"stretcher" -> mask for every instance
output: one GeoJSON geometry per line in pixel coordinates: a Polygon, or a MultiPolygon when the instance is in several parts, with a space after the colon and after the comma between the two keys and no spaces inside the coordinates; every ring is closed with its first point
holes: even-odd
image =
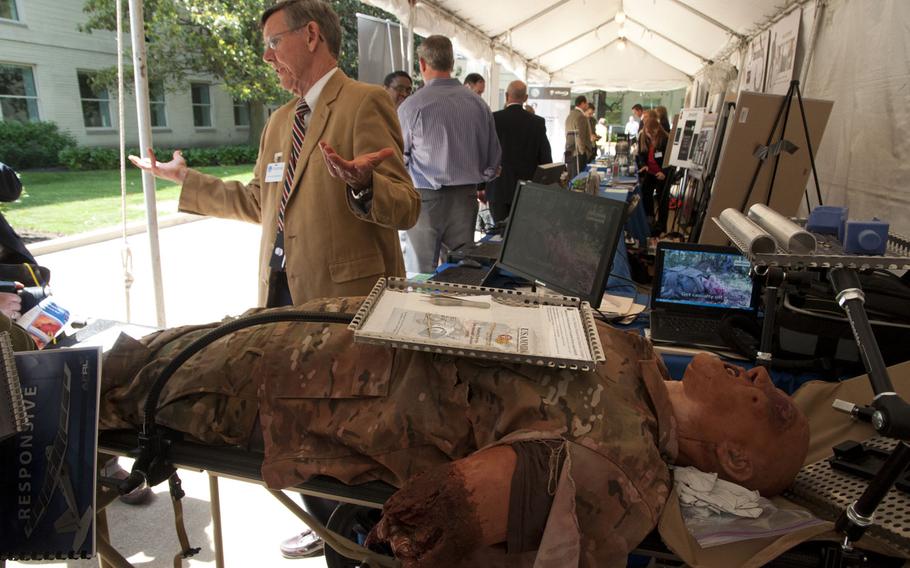
{"type": "MultiPolygon", "coordinates": [[[[262,453],[229,446],[212,446],[180,440],[169,448],[170,461],[178,468],[195,471],[205,471],[209,477],[210,502],[213,525],[213,542],[215,563],[218,568],[225,566],[221,528],[221,514],[218,479],[222,477],[265,486],[260,473],[263,457],[262,453]]],[[[338,506],[325,528],[346,538],[355,538],[365,512],[380,510],[385,502],[396,490],[393,486],[378,481],[351,486],[327,477],[319,477],[286,490],[338,501],[338,506]]],[[[813,541],[802,543],[775,556],[772,566],[813,568],[825,564],[839,544],[835,542],[813,541]]],[[[132,566],[110,543],[103,508],[117,497],[116,491],[106,490],[106,498],[98,498],[98,548],[102,568],[127,568],[132,566]]],[[[660,531],[656,529],[633,551],[633,555],[681,565],[686,563],[687,554],[678,555],[666,545],[660,531]]],[[[109,431],[100,433],[99,448],[105,454],[135,458],[137,433],[133,431],[109,431]]],[[[199,550],[190,548],[189,539],[182,529],[179,499],[174,504],[181,549],[174,559],[174,567],[180,567],[183,560],[199,550]]],[[[342,568],[350,566],[373,566],[380,565],[352,560],[327,546],[326,561],[328,568],[342,568]]],[[[269,491],[304,522],[312,523],[312,519],[303,517],[301,507],[281,491],[269,491]]],[[[868,566],[895,567],[903,565],[903,559],[870,554],[868,566]]],[[[701,565],[712,566],[711,556],[703,559],[701,565]]],[[[388,566],[398,565],[390,557],[388,566]]],[[[379,514],[372,514],[371,519],[375,522],[379,514]]],[[[724,557],[731,551],[728,544],[724,557]]],[[[734,561],[729,566],[742,565],[734,561]]],[[[742,554],[733,554],[740,559],[742,554]]]]}
{"type": "MultiPolygon", "coordinates": [[[[216,568],[223,568],[224,562],[218,478],[223,477],[265,486],[260,472],[264,455],[260,452],[229,446],[212,446],[186,441],[176,441],[168,447],[169,462],[178,469],[207,472],[209,479],[210,500],[213,525],[213,542],[216,568]]],[[[366,509],[379,510],[397,488],[379,481],[352,486],[327,477],[318,477],[286,490],[333,500],[340,503],[326,527],[330,531],[347,537],[352,534],[351,523],[357,513],[366,509]]],[[[98,549],[102,568],[125,568],[133,566],[111,545],[103,509],[117,498],[117,492],[111,488],[100,487],[98,503],[98,549]]],[[[137,431],[103,431],[99,435],[99,453],[134,458],[137,454],[137,431]]],[[[171,492],[175,507],[175,517],[181,548],[173,564],[180,567],[182,559],[192,556],[199,550],[190,548],[189,540],[182,526],[182,510],[172,483],[171,492]]],[[[269,490],[282,504],[312,527],[313,520],[301,508],[282,491],[269,490]]],[[[326,550],[326,561],[329,568],[361,565],[332,550],[326,550]]],[[[351,546],[350,542],[341,541],[337,545],[342,551],[357,554],[363,559],[367,554],[351,546]]],[[[397,562],[388,557],[384,560],[372,559],[370,566],[395,566],[397,562]]]]}
{"type": "MultiPolygon", "coordinates": [[[[762,566],[784,554],[803,561],[787,566],[817,566],[831,546],[808,543],[809,553],[793,548],[806,540],[836,537],[829,526],[761,541],[750,541],[701,550],[684,528],[675,497],[671,496],[660,520],[659,531],[655,531],[636,552],[698,566],[762,566]]],[[[829,454],[831,446],[847,439],[863,440],[875,433],[868,424],[855,423],[831,409],[831,402],[836,398],[852,401],[870,400],[872,395],[866,377],[861,377],[840,383],[822,383],[807,385],[794,395],[794,400],[810,420],[812,435],[807,463],[811,463],[829,454]]],[[[226,477],[263,485],[260,471],[263,453],[232,447],[213,447],[185,441],[169,443],[168,460],[172,466],[209,472],[216,565],[224,566],[217,477],[226,477]]],[[[327,526],[343,535],[350,535],[352,512],[365,509],[379,509],[396,489],[384,483],[374,482],[352,487],[330,479],[318,478],[290,489],[298,492],[343,502],[327,526]]],[[[99,442],[101,452],[132,457],[136,456],[137,432],[102,432],[99,442]]],[[[101,566],[129,566],[125,559],[115,551],[106,537],[103,520],[99,519],[99,552],[104,560],[101,566]]],[[[371,566],[395,566],[394,559],[356,550],[348,546],[349,541],[338,541],[337,548],[371,566]],[[373,555],[368,561],[360,553],[373,555]]],[[[891,368],[896,390],[904,396],[910,395],[910,362],[891,368]]],[[[294,513],[312,527],[312,520],[283,493],[272,491],[274,495],[294,513]]],[[[328,568],[356,565],[337,556],[327,547],[328,568]]],[[[193,554],[184,535],[181,539],[182,551],[175,559],[175,567],[180,565],[181,557],[193,554]]],[[[889,566],[883,558],[876,557],[869,566],[889,566]]],[[[909,554],[897,551],[896,557],[907,558],[909,554]]],[[[99,500],[99,511],[109,501],[99,500]]],[[[175,513],[180,516],[179,508],[175,503],[175,513]]],[[[332,534],[326,541],[332,545],[332,534]]]]}

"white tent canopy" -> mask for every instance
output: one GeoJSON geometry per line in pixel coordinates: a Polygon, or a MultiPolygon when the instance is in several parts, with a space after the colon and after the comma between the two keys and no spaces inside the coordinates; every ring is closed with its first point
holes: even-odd
{"type": "Polygon", "coordinates": [[[906,87],[910,80],[910,0],[364,0],[390,12],[421,35],[442,34],[454,39],[457,49],[477,59],[499,63],[532,84],[570,85],[575,93],[594,89],[643,91],[672,89],[700,83],[705,93],[716,94],[737,90],[737,71],[749,40],[795,9],[802,9],[800,30],[795,57],[795,76],[801,80],[803,96],[832,100],[836,103],[816,159],[825,203],[850,206],[851,218],[883,217],[899,233],[910,234],[910,160],[906,157],[910,133],[910,116],[906,87]],[[625,14],[621,43],[617,12],[625,14]]]}
{"type": "Polygon", "coordinates": [[[473,57],[490,62],[495,59],[532,83],[571,84],[578,90],[590,89],[647,91],[687,87],[697,73],[714,59],[737,52],[744,39],[797,2],[792,0],[610,0],[419,0],[412,6],[408,0],[366,0],[371,4],[391,12],[405,23],[413,22],[415,32],[422,35],[443,34],[452,38],[460,50],[473,57]]]}

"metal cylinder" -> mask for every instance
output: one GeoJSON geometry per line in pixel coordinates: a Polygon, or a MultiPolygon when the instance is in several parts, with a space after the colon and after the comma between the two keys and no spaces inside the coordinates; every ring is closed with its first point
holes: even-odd
{"type": "Polygon", "coordinates": [[[762,204],[754,204],[749,208],[748,217],[774,238],[780,248],[789,253],[803,254],[815,252],[817,244],[814,236],[786,217],[778,213],[769,207],[762,204]]]}
{"type": "Polygon", "coordinates": [[[776,246],[773,238],[754,222],[737,210],[732,208],[727,208],[720,215],[718,219],[720,226],[736,240],[746,247],[746,252],[753,254],[772,254],[776,252],[776,246]]]}

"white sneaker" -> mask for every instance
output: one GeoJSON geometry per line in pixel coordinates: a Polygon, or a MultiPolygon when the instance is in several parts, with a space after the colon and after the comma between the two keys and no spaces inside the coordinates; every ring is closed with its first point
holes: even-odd
{"type": "Polygon", "coordinates": [[[282,542],[280,546],[280,549],[283,556],[290,559],[316,557],[324,554],[324,541],[320,538],[311,530],[308,529],[299,534],[282,542]]]}

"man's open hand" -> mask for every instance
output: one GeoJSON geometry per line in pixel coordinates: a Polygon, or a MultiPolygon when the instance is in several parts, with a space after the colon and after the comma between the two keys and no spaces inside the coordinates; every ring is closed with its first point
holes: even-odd
{"type": "Polygon", "coordinates": [[[382,161],[394,155],[394,151],[390,147],[356,157],[352,160],[345,160],[326,142],[320,141],[319,146],[322,151],[323,157],[330,175],[339,178],[354,190],[362,190],[371,185],[372,181],[372,172],[382,161]]]}
{"type": "Polygon", "coordinates": [[[144,171],[148,171],[157,177],[173,181],[179,184],[183,183],[186,177],[188,168],[180,150],[176,150],[173,154],[172,160],[168,162],[161,162],[157,161],[154,151],[150,148],[148,158],[143,158],[133,155],[128,156],[129,160],[136,166],[144,171]]]}

